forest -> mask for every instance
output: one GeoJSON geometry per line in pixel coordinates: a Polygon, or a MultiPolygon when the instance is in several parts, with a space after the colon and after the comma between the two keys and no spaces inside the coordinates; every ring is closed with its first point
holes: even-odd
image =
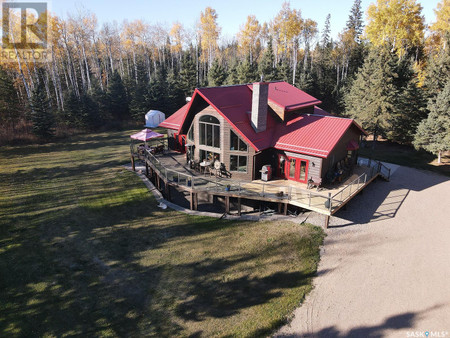
{"type": "Polygon", "coordinates": [[[381,138],[403,144],[410,144],[438,155],[450,148],[450,0],[442,0],[436,5],[434,22],[426,26],[420,3],[415,0],[378,0],[370,5],[366,13],[362,11],[361,0],[355,0],[350,10],[346,24],[336,39],[331,38],[330,24],[332,16],[327,14],[324,27],[319,27],[315,21],[302,16],[301,8],[294,8],[286,1],[270,22],[259,22],[255,16],[249,15],[234,38],[230,40],[222,39],[217,12],[209,6],[200,12],[196,29],[188,29],[176,21],[169,27],[140,20],[106,23],[99,27],[95,14],[85,10],[64,19],[48,14],[50,58],[43,63],[17,56],[17,62],[0,62],[0,144],[44,141],[74,133],[113,129],[132,124],[143,124],[144,113],[151,109],[161,110],[168,116],[181,107],[196,87],[229,85],[263,81],[284,80],[323,101],[321,107],[333,114],[354,118],[376,139],[381,138]]]}

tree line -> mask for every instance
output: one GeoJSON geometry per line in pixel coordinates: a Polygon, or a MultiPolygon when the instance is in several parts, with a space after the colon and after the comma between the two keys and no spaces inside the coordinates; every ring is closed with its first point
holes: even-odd
{"type": "Polygon", "coordinates": [[[322,107],[334,114],[355,118],[369,133],[397,142],[415,145],[436,153],[449,149],[449,95],[450,54],[448,44],[450,37],[449,13],[450,1],[444,0],[437,4],[435,22],[426,28],[420,3],[415,0],[380,0],[369,6],[365,21],[360,0],[354,0],[346,24],[336,40],[331,37],[330,24],[333,16],[327,15],[324,27],[319,28],[314,20],[302,17],[301,10],[293,8],[287,1],[270,22],[259,22],[255,16],[249,15],[234,38],[228,41],[220,38],[221,29],[217,23],[218,13],[210,6],[201,12],[195,30],[189,30],[177,21],[170,28],[137,20],[132,22],[106,23],[99,29],[95,14],[86,11],[64,19],[49,15],[51,59],[41,63],[20,59],[15,63],[3,63],[0,67],[0,124],[4,136],[31,132],[44,139],[66,130],[96,130],[116,127],[131,121],[143,122],[144,112],[156,108],[170,115],[183,105],[196,87],[216,86],[278,80],[286,81],[323,101],[322,107]]]}

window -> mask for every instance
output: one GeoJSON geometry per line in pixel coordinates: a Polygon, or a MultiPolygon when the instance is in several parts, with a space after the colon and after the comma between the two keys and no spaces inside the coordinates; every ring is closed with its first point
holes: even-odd
{"type": "Polygon", "coordinates": [[[203,115],[205,116],[201,116],[199,119],[200,122],[203,122],[215,124],[220,124],[219,120],[216,117],[208,115],[203,115]]]}
{"type": "Polygon", "coordinates": [[[247,146],[231,129],[230,131],[230,150],[241,151],[247,151],[247,146]]]}
{"type": "Polygon", "coordinates": [[[303,160],[301,160],[300,163],[300,173],[299,180],[302,181],[306,180],[306,174],[307,162],[303,160]]]}
{"type": "Polygon", "coordinates": [[[206,160],[207,161],[220,161],[220,154],[218,153],[208,151],[200,149],[199,151],[200,157],[200,161],[206,160]]]}
{"type": "Polygon", "coordinates": [[[295,178],[296,168],[296,160],[294,159],[290,159],[289,172],[289,177],[294,178],[295,178]]]}
{"type": "Polygon", "coordinates": [[[199,118],[199,141],[200,145],[205,145],[211,147],[220,148],[220,123],[218,119],[212,116],[206,115],[199,118]]]}
{"type": "Polygon", "coordinates": [[[247,156],[231,155],[230,156],[230,171],[247,172],[247,156]]]}

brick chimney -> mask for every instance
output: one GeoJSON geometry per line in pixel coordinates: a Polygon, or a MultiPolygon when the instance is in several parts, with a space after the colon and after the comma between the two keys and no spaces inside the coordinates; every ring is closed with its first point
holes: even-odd
{"type": "Polygon", "coordinates": [[[268,101],[268,90],[269,84],[262,82],[257,82],[253,84],[252,105],[251,118],[252,125],[256,132],[261,132],[266,130],[267,121],[268,101]]]}

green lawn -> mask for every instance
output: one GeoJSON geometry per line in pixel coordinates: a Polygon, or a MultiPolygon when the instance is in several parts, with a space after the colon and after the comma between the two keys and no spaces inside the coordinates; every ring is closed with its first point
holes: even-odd
{"type": "Polygon", "coordinates": [[[55,144],[14,147],[2,147],[0,151],[0,336],[142,336],[255,336],[267,334],[283,323],[310,290],[319,258],[319,248],[324,235],[320,228],[286,222],[237,222],[190,216],[169,210],[158,210],[155,200],[138,177],[121,166],[129,160],[128,131],[79,136],[55,144]]]}

